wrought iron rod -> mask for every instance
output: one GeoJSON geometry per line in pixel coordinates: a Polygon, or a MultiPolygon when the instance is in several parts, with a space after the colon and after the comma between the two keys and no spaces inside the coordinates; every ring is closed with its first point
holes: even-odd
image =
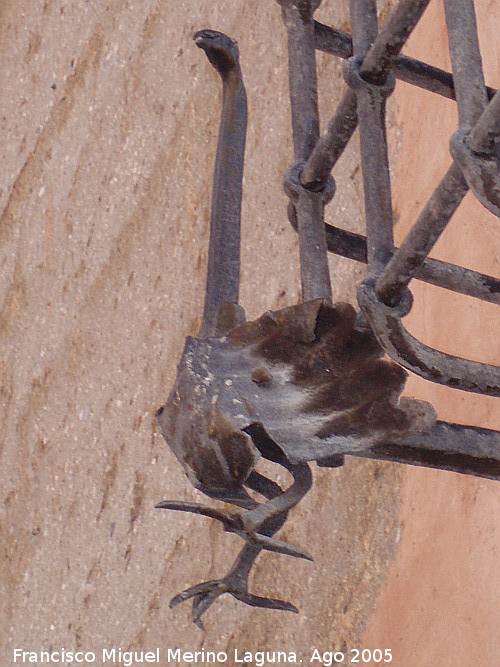
{"type": "MultiPolygon", "coordinates": [[[[416,272],[414,278],[439,287],[488,302],[500,305],[500,280],[484,274],[452,264],[428,257],[416,272]]],[[[367,245],[365,236],[344,230],[328,224],[325,226],[328,250],[333,253],[363,263],[367,264],[367,245]]]]}
{"type": "Polygon", "coordinates": [[[319,135],[319,119],[317,89],[317,80],[314,38],[314,25],[312,21],[304,21],[299,10],[292,0],[278,0],[282,8],[283,16],[288,36],[288,47],[289,79],[294,150],[294,158],[298,161],[307,159],[315,144],[319,135]]]}
{"type": "Polygon", "coordinates": [[[377,282],[377,294],[384,303],[391,306],[398,305],[406,291],[408,284],[435,244],[468,191],[468,186],[459,167],[452,164],[399,248],[394,254],[381,274],[377,282]]]}
{"type": "Polygon", "coordinates": [[[202,336],[207,337],[215,332],[219,306],[223,303],[238,304],[240,272],[240,234],[242,187],[247,121],[247,97],[239,62],[236,43],[220,33],[206,30],[196,33],[195,40],[198,46],[206,51],[211,63],[218,72],[222,80],[223,94],[222,109],[213,178],[206,291],[203,317],[202,336]]]}
{"type": "Polygon", "coordinates": [[[370,82],[376,84],[383,84],[391,70],[393,63],[413,30],[423,14],[430,0],[400,0],[386,22],[377,35],[375,41],[367,53],[361,66],[361,76],[370,82]]]}
{"type": "Polygon", "coordinates": [[[303,168],[301,175],[301,183],[305,188],[316,191],[322,189],[326,184],[331,171],[348,144],[358,124],[357,105],[356,93],[350,88],[344,95],[335,113],[331,118],[303,168]]]}
{"type": "MultiPolygon", "coordinates": [[[[448,72],[418,60],[405,56],[399,56],[394,60],[393,71],[397,79],[450,99],[456,99],[452,74],[448,72]]],[[[343,59],[349,59],[353,54],[351,36],[347,33],[325,25],[315,20],[315,35],[316,49],[343,59]]],[[[497,92],[495,88],[486,87],[488,99],[492,99],[497,92]]]]}
{"type": "MultiPolygon", "coordinates": [[[[497,480],[500,480],[500,432],[484,428],[451,423],[438,420],[433,427],[416,434],[408,435],[353,450],[350,442],[340,443],[335,447],[336,456],[353,456],[372,459],[390,461],[402,464],[420,466],[497,480]]],[[[294,460],[307,462],[316,460],[321,467],[328,463],[325,454],[324,446],[312,442],[310,448],[298,452],[294,460]]]]}
{"type": "Polygon", "coordinates": [[[396,361],[405,368],[427,380],[465,391],[500,397],[500,369],[492,365],[465,359],[442,352],[426,345],[411,335],[402,324],[399,309],[385,305],[378,297],[373,280],[368,278],[358,287],[358,301],[363,313],[368,319],[374,333],[383,349],[396,361]]]}
{"type": "Polygon", "coordinates": [[[500,145],[500,91],[497,91],[494,97],[487,106],[474,127],[468,138],[467,142],[470,149],[476,153],[484,154],[493,156],[498,154],[498,150],[500,145]]]}
{"type": "Polygon", "coordinates": [[[352,456],[390,461],[410,465],[427,467],[496,480],[500,480],[500,433],[492,430],[438,421],[430,432],[417,434],[396,442],[381,444],[359,453],[352,452],[352,456]]]}
{"type": "Polygon", "coordinates": [[[385,123],[385,114],[386,98],[391,91],[384,86],[369,84],[362,76],[362,64],[377,36],[377,12],[375,0],[350,0],[354,57],[348,61],[349,68],[344,73],[347,83],[357,93],[357,106],[360,135],[360,145],[364,191],[365,209],[368,249],[368,267],[370,273],[379,274],[389,259],[394,248],[392,203],[385,123]]]}
{"type": "MultiPolygon", "coordinates": [[[[313,12],[320,2],[285,0],[277,0],[281,6],[288,37],[289,80],[295,164],[301,164],[306,161],[319,137],[319,119],[317,93],[317,83],[313,12]]],[[[297,212],[302,290],[302,298],[305,302],[319,297],[331,302],[331,287],[323,217],[324,205],[322,197],[309,192],[298,183],[298,189],[294,203],[297,212]]]]}
{"type": "Polygon", "coordinates": [[[361,61],[364,59],[372,46],[377,36],[378,30],[377,9],[375,0],[350,0],[350,11],[353,47],[353,55],[358,57],[361,61]]]}
{"type": "MultiPolygon", "coordinates": [[[[402,0],[398,5],[378,35],[374,39],[373,46],[369,39],[369,49],[362,63],[360,74],[365,80],[375,84],[383,83],[406,40],[428,5],[429,0],[402,0]]],[[[356,96],[350,89],[344,96],[336,112],[327,125],[326,129],[318,141],[302,172],[301,181],[304,186],[311,189],[318,189],[324,186],[330,172],[345,148],[356,128],[358,120],[356,96]]],[[[348,41],[343,36],[339,43],[352,54],[352,42],[348,36],[348,41]]],[[[319,26],[327,28],[315,22],[315,31],[317,36],[319,26]]],[[[361,16],[366,22],[368,15],[360,11],[361,16]]]]}
{"type": "MultiPolygon", "coordinates": [[[[500,217],[500,171],[499,167],[500,155],[499,149],[500,141],[500,96],[498,93],[486,107],[471,130],[465,125],[456,132],[450,140],[450,152],[456,164],[460,167],[469,187],[480,202],[484,207],[498,217],[500,217]]],[[[473,111],[477,108],[477,104],[473,104],[473,111]]]]}
{"type": "Polygon", "coordinates": [[[460,129],[468,131],[474,125],[487,105],[487,98],[477,31],[477,24],[473,0],[444,0],[445,11],[448,34],[448,38],[455,91],[458,109],[460,129]]]}

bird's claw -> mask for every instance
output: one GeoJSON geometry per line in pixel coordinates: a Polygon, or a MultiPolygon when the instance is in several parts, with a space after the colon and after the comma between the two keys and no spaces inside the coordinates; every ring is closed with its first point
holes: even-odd
{"type": "Polygon", "coordinates": [[[235,532],[248,542],[256,545],[265,550],[311,561],[313,561],[312,556],[306,551],[300,547],[295,546],[281,540],[258,533],[252,533],[234,530],[229,531],[231,532],[235,532]]]}
{"type": "Polygon", "coordinates": [[[220,521],[224,526],[224,530],[237,534],[245,541],[266,550],[312,561],[313,560],[309,553],[303,549],[278,539],[261,534],[257,530],[261,524],[250,523],[250,527],[246,525],[245,518],[246,512],[228,512],[214,509],[206,505],[180,501],[162,501],[155,506],[155,508],[189,512],[209,517],[220,521]]]}
{"type": "Polygon", "coordinates": [[[202,616],[219,596],[228,593],[238,600],[250,606],[298,613],[298,609],[292,604],[282,600],[254,595],[248,592],[247,584],[238,579],[237,572],[233,571],[223,579],[207,581],[192,587],[175,596],[170,602],[170,609],[185,601],[192,598],[192,619],[197,626],[203,629],[202,616]]]}

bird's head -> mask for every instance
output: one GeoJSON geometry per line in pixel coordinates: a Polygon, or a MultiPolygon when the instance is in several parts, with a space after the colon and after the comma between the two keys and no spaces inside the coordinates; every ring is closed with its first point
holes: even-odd
{"type": "Polygon", "coordinates": [[[211,63],[223,77],[233,69],[239,66],[239,52],[237,42],[224,34],[213,30],[206,29],[196,32],[193,38],[197,46],[203,49],[211,63]]]}

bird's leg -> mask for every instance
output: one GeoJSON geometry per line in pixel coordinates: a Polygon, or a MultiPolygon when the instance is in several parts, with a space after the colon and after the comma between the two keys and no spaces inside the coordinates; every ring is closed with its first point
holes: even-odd
{"type": "MultiPolygon", "coordinates": [[[[157,504],[155,508],[189,512],[213,518],[223,523],[226,531],[236,533],[251,545],[263,549],[296,557],[312,560],[311,556],[304,550],[272,537],[278,528],[269,535],[259,529],[274,518],[287,512],[301,500],[311,487],[312,479],[309,466],[305,463],[291,464],[283,457],[283,461],[278,461],[283,467],[287,468],[294,478],[293,483],[284,493],[279,486],[279,493],[275,493],[271,496],[266,487],[256,488],[257,479],[268,479],[261,476],[255,477],[257,473],[252,473],[246,483],[248,487],[259,492],[269,498],[268,502],[260,504],[254,501],[246,503],[248,510],[243,512],[231,512],[215,509],[202,504],[179,501],[163,501],[157,504]]],[[[225,501],[237,504],[234,500],[226,498],[225,501]]]]}
{"type": "MultiPolygon", "coordinates": [[[[169,604],[171,608],[189,599],[193,599],[192,608],[193,622],[203,629],[202,616],[219,596],[228,593],[238,600],[250,606],[295,612],[298,612],[297,608],[291,603],[277,599],[252,595],[248,590],[248,577],[253,564],[263,547],[257,544],[248,543],[240,552],[233,566],[226,576],[221,579],[204,582],[190,588],[174,597],[169,604]]],[[[254,471],[247,480],[247,486],[268,498],[270,502],[284,495],[281,488],[274,482],[254,471]]],[[[270,539],[284,524],[288,514],[288,510],[282,510],[278,513],[273,513],[272,517],[265,519],[261,526],[261,535],[270,539]]],[[[255,510],[267,504],[259,505],[255,502],[255,510]]]]}
{"type": "Polygon", "coordinates": [[[308,492],[312,484],[312,478],[310,467],[305,463],[291,464],[283,452],[267,433],[262,425],[258,423],[253,423],[244,430],[251,437],[254,444],[265,459],[278,464],[288,470],[293,477],[293,483],[286,491],[273,495],[267,502],[258,505],[241,514],[241,521],[246,533],[256,533],[263,524],[282,513],[287,512],[299,502],[308,492]]]}

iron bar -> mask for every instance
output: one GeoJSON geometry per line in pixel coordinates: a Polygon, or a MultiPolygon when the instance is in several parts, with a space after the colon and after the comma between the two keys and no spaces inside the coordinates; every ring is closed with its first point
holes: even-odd
{"type": "Polygon", "coordinates": [[[350,0],[350,11],[353,47],[353,56],[357,56],[361,60],[363,60],[374,43],[377,36],[378,30],[377,9],[375,0],[350,0]]]}
{"type": "MultiPolygon", "coordinates": [[[[415,278],[430,284],[471,297],[495,304],[500,305],[500,280],[484,274],[452,264],[431,258],[427,258],[415,274],[415,278]]],[[[328,224],[325,227],[329,252],[363,263],[367,264],[367,245],[365,236],[335,227],[328,224]]]]}
{"type": "Polygon", "coordinates": [[[473,0],[446,0],[444,1],[449,46],[455,91],[459,116],[459,124],[461,129],[467,131],[474,126],[487,104],[487,98],[477,31],[477,26],[473,0]]]}
{"type": "Polygon", "coordinates": [[[353,456],[396,462],[402,464],[427,467],[495,480],[500,480],[500,433],[492,430],[438,421],[431,431],[405,437],[404,439],[390,443],[384,443],[358,453],[352,452],[353,456]]]}
{"type": "MultiPolygon", "coordinates": [[[[427,257],[415,273],[414,278],[454,292],[495,304],[500,305],[500,279],[453,264],[427,257]]],[[[329,224],[325,224],[325,228],[328,252],[362,263],[367,263],[367,242],[365,236],[339,228],[329,224]]],[[[297,232],[297,223],[295,209],[292,204],[289,208],[289,218],[293,229],[297,232]]]]}
{"type": "Polygon", "coordinates": [[[400,0],[384,25],[379,32],[373,44],[367,53],[361,66],[361,76],[371,83],[379,85],[384,83],[391,70],[393,63],[413,30],[423,14],[430,0],[400,0]]]}
{"type": "Polygon", "coordinates": [[[475,125],[474,129],[468,139],[468,146],[473,152],[488,155],[497,156],[500,145],[500,93],[498,90],[494,97],[487,106],[477,121],[475,125]]]}
{"type": "Polygon", "coordinates": [[[202,330],[201,334],[206,337],[215,333],[218,307],[224,303],[238,304],[240,269],[240,231],[242,187],[247,120],[247,101],[246,92],[239,63],[236,43],[220,33],[208,29],[195,34],[194,38],[197,45],[204,50],[221,77],[223,90],[223,101],[213,178],[207,277],[202,330]]]}
{"type": "MultiPolygon", "coordinates": [[[[319,122],[313,12],[320,2],[314,2],[287,0],[279,0],[288,36],[289,79],[295,163],[301,167],[310,154],[319,137],[319,122]]],[[[296,183],[287,183],[288,187],[294,188],[296,196],[294,203],[298,222],[299,245],[302,289],[302,299],[306,301],[321,298],[331,302],[331,287],[323,217],[324,203],[322,196],[303,188],[298,178],[296,183]]]]}
{"type": "Polygon", "coordinates": [[[401,464],[426,467],[496,480],[500,480],[500,432],[484,428],[451,423],[439,420],[431,428],[418,433],[389,439],[380,443],[370,444],[360,449],[351,448],[348,442],[340,443],[334,448],[327,449],[319,443],[311,443],[311,448],[297,451],[296,461],[318,461],[318,465],[328,467],[327,450],[334,456],[349,456],[395,462],[401,464]]]}
{"type": "MultiPolygon", "coordinates": [[[[452,100],[456,99],[452,74],[444,70],[407,56],[397,56],[393,64],[393,72],[397,79],[452,100]]],[[[316,49],[343,59],[349,59],[353,54],[351,36],[347,33],[325,25],[315,20],[315,37],[316,49]]],[[[497,91],[491,87],[486,87],[488,99],[492,99],[497,91]]]]}
{"type": "Polygon", "coordinates": [[[400,302],[407,289],[408,284],[435,244],[468,191],[468,186],[459,167],[453,164],[448,170],[405,239],[389,261],[377,281],[377,294],[386,305],[394,306],[400,302]]]}
{"type": "MultiPolygon", "coordinates": [[[[383,84],[403,45],[428,4],[429,0],[402,0],[378,35],[374,34],[373,44],[368,40],[369,49],[362,63],[360,73],[362,78],[374,84],[383,84]]],[[[318,189],[324,186],[330,172],[345,148],[356,128],[358,120],[356,95],[350,89],[344,96],[335,114],[331,119],[308,160],[301,176],[301,181],[305,188],[318,189]]],[[[338,39],[345,53],[352,54],[352,41],[345,33],[338,39]]],[[[315,34],[318,35],[318,27],[327,28],[315,22],[315,34]]],[[[369,15],[359,11],[365,22],[369,15]]],[[[370,20],[373,24],[373,15],[370,20]]]]}
{"type": "Polygon", "coordinates": [[[316,191],[322,189],[326,184],[331,171],[348,144],[358,124],[357,105],[356,93],[349,88],[344,95],[335,113],[329,121],[326,128],[317,142],[302,171],[300,178],[302,184],[305,188],[316,191]]]}
{"type": "Polygon", "coordinates": [[[277,0],[281,6],[288,37],[289,79],[294,150],[295,161],[299,161],[307,159],[316,142],[319,135],[319,118],[317,92],[317,80],[314,38],[314,26],[312,19],[306,22],[293,0],[277,0]]]}
{"type": "Polygon", "coordinates": [[[377,36],[377,12],[375,0],[350,0],[354,56],[348,62],[349,67],[343,71],[348,86],[356,92],[358,120],[360,132],[360,145],[364,191],[365,209],[368,249],[368,271],[378,275],[387,262],[393,250],[393,227],[392,204],[385,124],[385,113],[386,99],[392,91],[391,85],[369,83],[362,75],[362,64],[377,36]]]}

